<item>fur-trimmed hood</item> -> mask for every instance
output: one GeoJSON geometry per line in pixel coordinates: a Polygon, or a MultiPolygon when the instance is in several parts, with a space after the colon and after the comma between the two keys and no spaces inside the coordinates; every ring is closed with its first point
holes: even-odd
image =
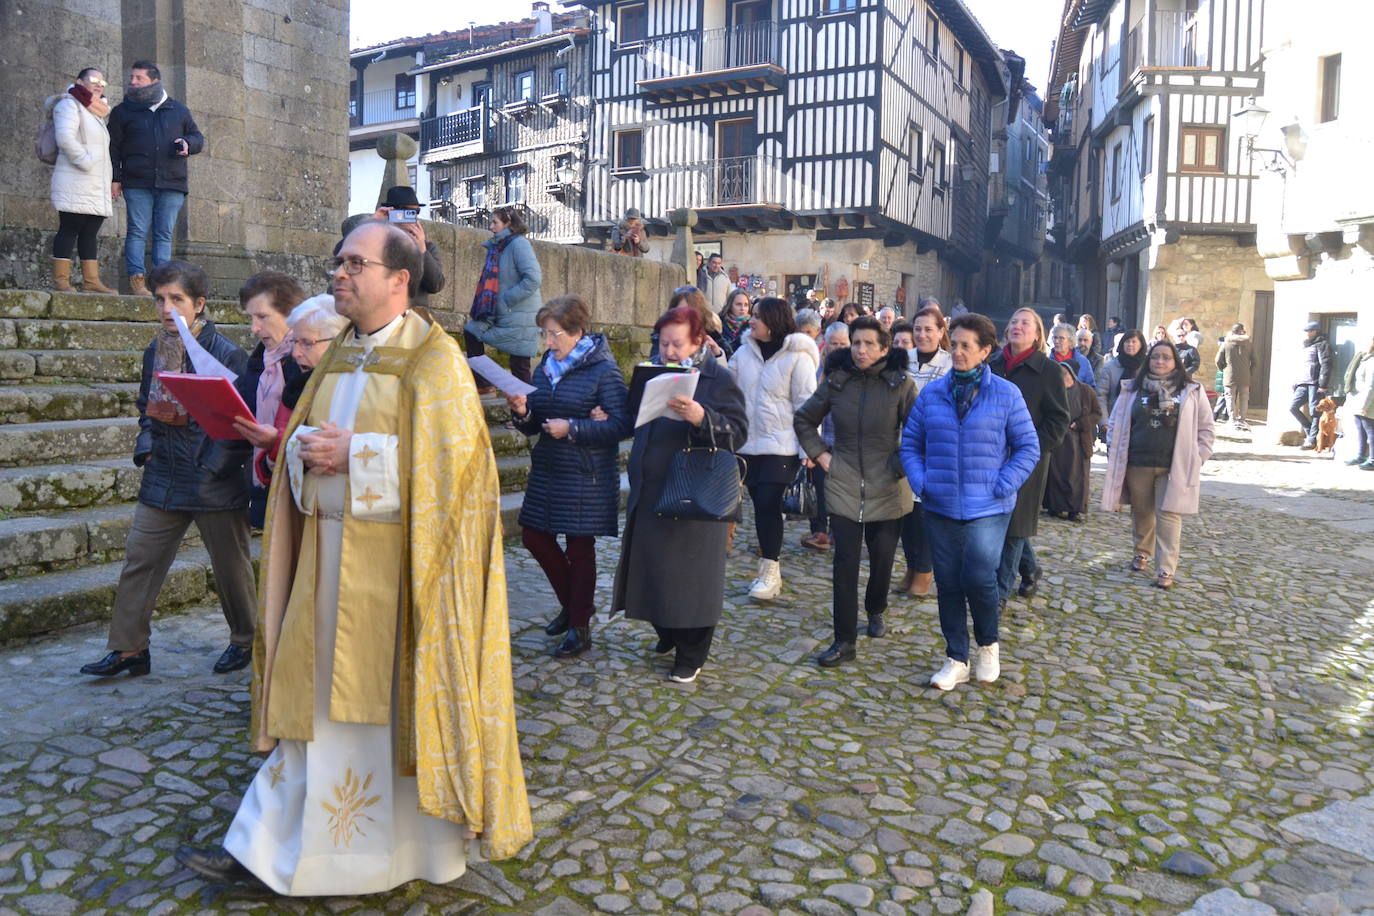
{"type": "MultiPolygon", "coordinates": [[[[895,387],[906,377],[909,363],[909,354],[904,348],[892,346],[883,361],[875,364],[866,372],[879,375],[890,387],[895,387]]],[[[828,354],[825,361],[825,371],[827,383],[839,388],[851,377],[862,373],[853,362],[851,349],[847,347],[834,350],[828,354]]]]}

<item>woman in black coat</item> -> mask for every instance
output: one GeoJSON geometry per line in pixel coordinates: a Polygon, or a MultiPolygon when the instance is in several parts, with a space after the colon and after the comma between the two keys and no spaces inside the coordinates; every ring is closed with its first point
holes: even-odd
{"type": "Polygon", "coordinates": [[[214,666],[216,674],[244,668],[251,660],[256,612],[256,587],[249,549],[247,466],[240,462],[219,475],[197,461],[207,434],[155,377],[157,371],[195,372],[173,320],[179,313],[202,348],[235,373],[243,372],[248,354],[220,334],[204,315],[208,280],[202,268],[174,259],[157,267],[148,279],[163,322],[160,332],[144,353],[142,379],[137,400],[140,430],[132,459],[144,471],[113,605],[106,657],[82,667],[81,673],[108,677],[127,670],[132,676],[150,672],[150,624],[156,597],[188,528],[194,521],[210,557],[220,602],[230,629],[230,643],[214,666]]]}
{"type": "Polygon", "coordinates": [[[612,610],[625,610],[627,618],[651,621],[659,637],[656,652],[677,651],[669,679],[683,684],[693,681],[705,663],[723,603],[728,524],[716,522],[661,518],[655,513],[674,455],[689,445],[715,445],[734,452],[748,438],[744,398],[731,372],[704,349],[707,337],[700,314],[688,306],[668,311],[656,324],[660,345],[659,362],[694,366],[702,374],[693,398],[676,397],[668,403],[678,418],[661,417],[636,428],[629,466],[630,489],[622,551],[616,577],[612,610]]]}
{"type": "Polygon", "coordinates": [[[531,453],[531,470],[519,519],[523,543],[543,569],[562,607],[559,613],[544,629],[550,635],[567,634],[552,654],[559,658],[580,655],[591,646],[590,631],[597,575],[594,540],[597,535],[616,536],[619,492],[618,443],[629,433],[625,381],[602,334],[590,334],[590,313],[587,304],[575,295],[553,298],[538,313],[535,321],[548,348],[530,380],[536,390],[526,395],[507,395],[517,429],[528,435],[541,434],[531,453]],[[566,550],[558,544],[557,535],[565,535],[566,550]]]}
{"type": "Polygon", "coordinates": [[[1031,309],[1019,309],[1011,315],[1006,330],[1006,346],[987,361],[992,372],[1013,382],[1021,392],[1039,438],[1040,458],[1034,471],[1021,487],[1009,525],[998,574],[1001,601],[1005,604],[1018,571],[1022,580],[1017,594],[1027,598],[1035,593],[1041,573],[1030,539],[1037,531],[1041,504],[1047,480],[1050,456],[1066,433],[1070,422],[1067,398],[1060,371],[1046,354],[1044,325],[1039,315],[1031,309]]]}

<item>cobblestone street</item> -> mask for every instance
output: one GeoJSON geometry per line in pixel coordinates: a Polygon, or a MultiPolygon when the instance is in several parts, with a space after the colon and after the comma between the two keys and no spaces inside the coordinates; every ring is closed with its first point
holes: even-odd
{"type": "MultiPolygon", "coordinates": [[[[1031,602],[1013,599],[1002,629],[1003,679],[942,694],[925,684],[943,657],[933,599],[893,599],[888,637],[860,642],[858,662],[822,671],[811,657],[830,642],[829,558],[798,547],[804,524],[788,522],[783,599],[764,606],[744,597],[753,569],[752,524],[742,524],[731,558],[726,610],[710,662],[695,685],[670,685],[647,625],[596,620],[593,651],[567,664],[551,658],[542,625],[556,608],[543,576],[515,540],[508,543],[517,702],[537,838],[516,861],[475,865],[454,886],[407,885],[385,896],[291,901],[206,884],[173,861],[178,843],[218,841],[259,759],[246,751],[247,671],[219,678],[208,671],[226,638],[217,606],[160,619],[155,625],[152,676],[93,681],[75,670],[104,652],[104,627],[94,624],[0,651],[5,701],[0,717],[0,914],[220,912],[646,914],[1038,913],[1356,913],[1374,910],[1374,553],[1374,476],[1298,453],[1222,440],[1204,475],[1202,515],[1186,519],[1179,587],[1164,593],[1130,571],[1129,516],[1092,513],[1083,525],[1044,519],[1037,545],[1047,576],[1031,602]]],[[[601,541],[603,607],[620,544],[601,541]]]]}

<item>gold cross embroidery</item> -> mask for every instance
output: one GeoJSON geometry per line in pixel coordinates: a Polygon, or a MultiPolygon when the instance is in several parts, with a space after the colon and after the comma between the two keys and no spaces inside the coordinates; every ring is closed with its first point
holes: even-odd
{"type": "Polygon", "coordinates": [[[275,765],[269,768],[270,780],[270,787],[275,788],[283,780],[284,759],[275,765]]]}
{"type": "Polygon", "coordinates": [[[373,504],[383,498],[381,495],[375,493],[369,485],[360,496],[356,497],[356,501],[364,502],[369,510],[373,509],[373,504]]]}
{"type": "Polygon", "coordinates": [[[363,450],[353,455],[354,458],[362,461],[365,468],[369,467],[371,459],[381,456],[380,453],[371,450],[369,446],[365,445],[363,450]]]}
{"type": "Polygon", "coordinates": [[[361,353],[354,353],[345,357],[345,361],[356,368],[365,368],[379,362],[381,358],[379,354],[374,350],[368,350],[361,353]]]}

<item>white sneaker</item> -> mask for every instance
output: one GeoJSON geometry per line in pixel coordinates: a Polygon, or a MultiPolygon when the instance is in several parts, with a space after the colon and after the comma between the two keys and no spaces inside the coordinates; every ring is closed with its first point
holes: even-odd
{"type": "Polygon", "coordinates": [[[757,577],[751,584],[749,591],[749,598],[757,600],[769,600],[775,598],[780,592],[782,583],[779,560],[760,559],[760,563],[757,577]]]}
{"type": "Polygon", "coordinates": [[[999,651],[999,643],[994,643],[987,646],[976,647],[973,667],[976,680],[983,683],[991,683],[996,681],[1000,674],[999,651]]]}
{"type": "Polygon", "coordinates": [[[947,691],[952,689],[959,684],[968,682],[970,675],[968,663],[958,661],[947,656],[943,667],[930,679],[930,684],[942,690],[947,691]]]}

